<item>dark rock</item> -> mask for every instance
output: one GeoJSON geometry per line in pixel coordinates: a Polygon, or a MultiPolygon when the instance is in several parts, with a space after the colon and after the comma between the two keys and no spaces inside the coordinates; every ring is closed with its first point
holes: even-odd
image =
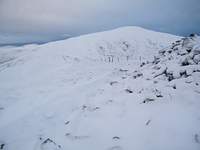
{"type": "Polygon", "coordinates": [[[168,50],[168,53],[171,54],[172,52],[172,50],[168,50]]]}
{"type": "Polygon", "coordinates": [[[160,98],[164,97],[160,94],[156,95],[156,97],[160,98]]]}
{"type": "Polygon", "coordinates": [[[168,78],[169,83],[170,81],[174,80],[173,74],[170,74],[170,73],[166,75],[168,78]]]}
{"type": "Polygon", "coordinates": [[[190,37],[194,37],[196,35],[193,33],[188,36],[190,37]]]}
{"type": "Polygon", "coordinates": [[[146,122],[146,126],[148,126],[151,122],[151,120],[149,120],[146,122]]]}
{"type": "Polygon", "coordinates": [[[134,74],[133,78],[136,79],[143,76],[143,74],[141,73],[139,73],[135,75],[134,74]]]}
{"type": "Polygon", "coordinates": [[[133,91],[129,89],[124,90],[128,93],[133,93],[133,91]]]}
{"type": "Polygon", "coordinates": [[[100,107],[96,107],[92,110],[96,110],[100,109],[100,107]]]}
{"type": "Polygon", "coordinates": [[[70,122],[71,121],[67,121],[66,120],[65,125],[68,125],[70,122]]]}
{"type": "Polygon", "coordinates": [[[156,100],[152,98],[146,98],[143,102],[144,103],[146,103],[151,102],[156,100]]]}
{"type": "Polygon", "coordinates": [[[4,142],[3,144],[0,144],[0,149],[3,150],[5,146],[4,142]]]}
{"type": "Polygon", "coordinates": [[[140,67],[143,67],[145,64],[143,61],[140,65],[140,67]]]}
{"type": "Polygon", "coordinates": [[[179,43],[182,42],[180,41],[182,40],[178,40],[174,42],[179,43]]]}
{"type": "Polygon", "coordinates": [[[159,51],[159,54],[164,55],[166,52],[166,50],[163,50],[159,51]]]}
{"type": "Polygon", "coordinates": [[[192,50],[192,48],[189,48],[185,50],[188,52],[189,54],[192,50]]]}
{"type": "Polygon", "coordinates": [[[182,60],[181,66],[186,66],[190,65],[190,64],[186,58],[183,62],[182,60]]]}
{"type": "Polygon", "coordinates": [[[173,85],[172,88],[175,89],[176,89],[176,85],[173,85]]]}
{"type": "Polygon", "coordinates": [[[189,76],[186,71],[187,70],[180,72],[180,76],[183,77],[188,78],[186,77],[190,77],[189,76]]]}

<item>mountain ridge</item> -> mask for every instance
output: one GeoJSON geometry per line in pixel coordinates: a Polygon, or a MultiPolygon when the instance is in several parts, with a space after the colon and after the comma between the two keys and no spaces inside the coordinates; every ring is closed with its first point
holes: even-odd
{"type": "Polygon", "coordinates": [[[42,45],[29,45],[21,47],[0,49],[0,149],[7,150],[14,150],[18,149],[23,150],[64,150],[69,149],[74,150],[134,150],[132,149],[145,150],[150,149],[155,150],[166,149],[175,150],[179,149],[186,150],[190,149],[194,150],[198,150],[200,146],[200,131],[199,127],[200,123],[199,101],[200,87],[200,36],[182,37],[148,31],[141,28],[131,27],[74,38],[42,45]]]}

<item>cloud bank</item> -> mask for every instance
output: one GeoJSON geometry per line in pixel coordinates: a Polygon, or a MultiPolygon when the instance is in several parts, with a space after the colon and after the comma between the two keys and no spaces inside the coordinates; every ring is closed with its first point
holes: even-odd
{"type": "Polygon", "coordinates": [[[124,0],[50,0],[0,0],[0,44],[12,43],[41,42],[67,37],[68,35],[73,36],[94,32],[106,30],[122,26],[132,25],[139,26],[158,31],[166,32],[174,34],[184,35],[193,32],[200,32],[200,0],[124,0]]]}

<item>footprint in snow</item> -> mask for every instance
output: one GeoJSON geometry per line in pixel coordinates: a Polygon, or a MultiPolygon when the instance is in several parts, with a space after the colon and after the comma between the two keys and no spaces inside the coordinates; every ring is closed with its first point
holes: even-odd
{"type": "Polygon", "coordinates": [[[94,107],[83,105],[81,109],[84,111],[94,112],[95,111],[100,109],[100,107],[94,107]]]}
{"type": "Polygon", "coordinates": [[[115,146],[108,148],[108,150],[122,150],[124,149],[120,146],[115,146]]]}
{"type": "Polygon", "coordinates": [[[89,136],[81,135],[82,136],[73,135],[70,133],[66,133],[65,135],[68,139],[73,141],[76,140],[84,140],[89,138],[89,136]]]}
{"type": "Polygon", "coordinates": [[[116,141],[121,139],[119,138],[121,137],[116,136],[115,135],[112,139],[116,141]]]}
{"type": "Polygon", "coordinates": [[[44,140],[41,138],[39,139],[44,141],[40,144],[40,150],[61,150],[61,146],[59,145],[51,139],[49,138],[48,138],[44,140]]]}

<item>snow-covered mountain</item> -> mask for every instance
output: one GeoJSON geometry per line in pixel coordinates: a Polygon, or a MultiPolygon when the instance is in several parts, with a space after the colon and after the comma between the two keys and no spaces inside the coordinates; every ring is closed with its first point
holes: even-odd
{"type": "Polygon", "coordinates": [[[0,47],[0,149],[7,150],[123,150],[175,150],[179,149],[184,150],[199,150],[200,146],[200,103],[199,99],[200,95],[200,40],[199,36],[195,35],[185,38],[163,33],[156,32],[137,27],[125,27],[114,30],[82,36],[61,41],[53,42],[42,45],[28,45],[21,47],[0,47]]]}

